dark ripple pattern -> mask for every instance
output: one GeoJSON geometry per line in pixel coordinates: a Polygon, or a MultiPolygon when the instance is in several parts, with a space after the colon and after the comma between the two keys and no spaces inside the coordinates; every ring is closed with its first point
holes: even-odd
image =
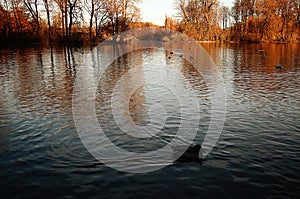
{"type": "MultiPolygon", "coordinates": [[[[300,170],[300,83],[300,45],[255,44],[239,45],[205,44],[204,48],[211,54],[223,76],[227,93],[227,115],[222,135],[217,145],[202,164],[194,163],[184,163],[172,165],[156,172],[145,174],[129,174],[110,169],[96,160],[86,150],[77,134],[72,115],[72,98],[73,86],[78,67],[81,63],[96,64],[99,60],[96,50],[80,49],[69,49],[65,48],[49,50],[36,48],[0,49],[0,145],[0,198],[31,198],[35,197],[54,198],[88,197],[93,198],[236,198],[300,198],[300,170]],[[273,67],[281,63],[285,67],[279,71],[273,67]],[[92,54],[91,58],[87,61],[86,54],[92,54]]],[[[109,68],[98,89],[96,105],[98,118],[106,132],[116,144],[125,148],[131,145],[135,151],[158,148],[166,144],[159,139],[133,140],[120,132],[113,122],[110,107],[111,90],[120,77],[134,65],[152,65],[163,64],[166,70],[177,69],[196,92],[201,109],[201,118],[198,135],[194,141],[200,144],[208,127],[210,116],[210,96],[204,81],[194,68],[185,60],[175,54],[170,59],[164,49],[147,49],[125,55],[109,68]]],[[[146,125],[149,119],[148,110],[152,103],[166,91],[159,88],[149,87],[153,95],[145,98],[143,90],[137,91],[132,101],[132,116],[139,125],[146,125]]],[[[179,116],[175,110],[179,107],[175,103],[167,109],[172,113],[164,130],[158,137],[167,141],[171,140],[178,127],[179,116]]],[[[166,98],[172,102],[174,98],[166,98]]]]}

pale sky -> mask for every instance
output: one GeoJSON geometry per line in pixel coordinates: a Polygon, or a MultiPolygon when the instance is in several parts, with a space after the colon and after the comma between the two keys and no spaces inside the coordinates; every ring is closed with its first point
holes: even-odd
{"type": "MultiPolygon", "coordinates": [[[[174,0],[142,0],[141,6],[141,10],[143,22],[152,22],[158,25],[164,25],[165,15],[171,16],[176,15],[176,11],[174,7],[174,0]]],[[[232,5],[233,0],[220,0],[221,4],[223,3],[225,5],[231,7],[232,5]]]]}

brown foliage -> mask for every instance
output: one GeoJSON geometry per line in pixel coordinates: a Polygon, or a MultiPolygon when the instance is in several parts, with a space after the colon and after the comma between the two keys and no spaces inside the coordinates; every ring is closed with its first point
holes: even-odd
{"type": "Polygon", "coordinates": [[[236,0],[233,9],[233,18],[235,19],[235,23],[232,29],[233,33],[232,38],[243,41],[293,41],[300,40],[299,33],[299,9],[300,3],[299,1],[281,0],[236,0]]]}
{"type": "Polygon", "coordinates": [[[75,43],[92,42],[100,39],[104,39],[127,29],[140,19],[140,14],[138,6],[139,0],[0,0],[0,37],[1,43],[14,41],[17,42],[33,41],[65,43],[75,43]]]}

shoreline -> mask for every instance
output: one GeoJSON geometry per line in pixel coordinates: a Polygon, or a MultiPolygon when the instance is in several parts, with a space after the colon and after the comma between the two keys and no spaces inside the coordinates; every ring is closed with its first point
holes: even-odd
{"type": "MultiPolygon", "coordinates": [[[[24,41],[26,42],[3,42],[0,44],[0,48],[4,48],[17,47],[19,48],[24,47],[37,47],[35,46],[44,47],[69,47],[89,47],[94,46],[94,47],[100,44],[102,42],[84,43],[75,43],[77,42],[71,43],[54,43],[50,45],[46,43],[42,42],[30,42],[24,41]]],[[[197,41],[197,43],[202,44],[300,44],[300,41],[262,41],[258,42],[254,41],[252,42],[230,41],[214,41],[210,40],[212,41],[197,41]]]]}
{"type": "Polygon", "coordinates": [[[212,43],[229,44],[300,44],[300,41],[258,41],[260,42],[256,41],[196,41],[199,43],[212,43]]]}

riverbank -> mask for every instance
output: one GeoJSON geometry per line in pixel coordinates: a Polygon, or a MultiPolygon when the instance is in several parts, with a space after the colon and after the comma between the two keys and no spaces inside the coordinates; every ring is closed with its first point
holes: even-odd
{"type": "MultiPolygon", "coordinates": [[[[68,46],[75,47],[94,47],[100,44],[103,40],[98,39],[94,39],[94,40],[90,42],[88,41],[73,42],[59,41],[52,42],[50,46],[49,42],[45,42],[37,40],[20,40],[16,39],[14,40],[0,40],[0,48],[7,48],[14,47],[18,48],[27,47],[58,47],[68,46]]],[[[207,41],[196,41],[200,44],[211,44],[209,43],[215,44],[213,43],[220,44],[300,44],[300,41],[270,41],[268,40],[254,41],[228,40],[224,41],[216,40],[217,41],[211,40],[207,41]]],[[[176,38],[163,37],[162,42],[176,42],[176,38]]],[[[116,42],[121,42],[118,40],[116,40],[116,42]]],[[[129,40],[131,39],[127,40],[125,41],[131,41],[129,40]]]]}

